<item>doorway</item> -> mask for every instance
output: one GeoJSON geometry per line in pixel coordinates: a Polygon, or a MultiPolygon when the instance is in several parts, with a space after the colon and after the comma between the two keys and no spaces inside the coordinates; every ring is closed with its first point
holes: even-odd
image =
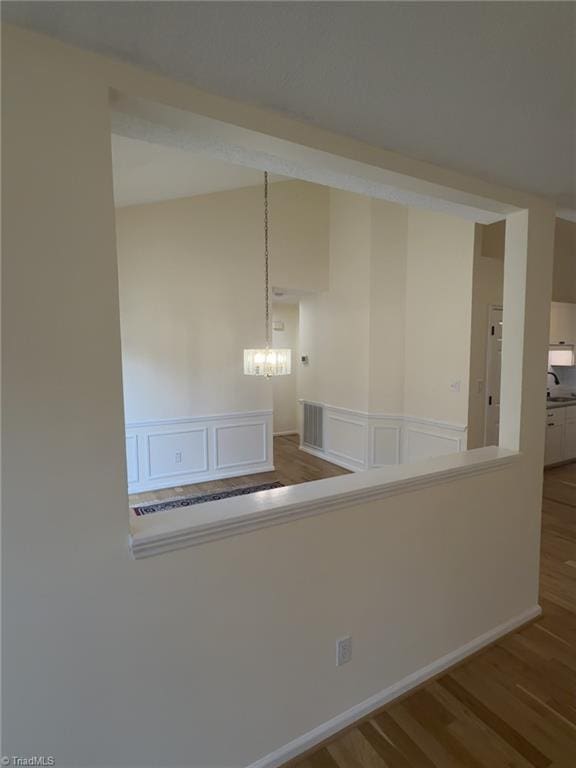
{"type": "Polygon", "coordinates": [[[502,354],[503,307],[499,306],[489,306],[489,313],[486,370],[486,396],[484,445],[498,445],[499,441],[500,407],[501,374],[502,354]]]}

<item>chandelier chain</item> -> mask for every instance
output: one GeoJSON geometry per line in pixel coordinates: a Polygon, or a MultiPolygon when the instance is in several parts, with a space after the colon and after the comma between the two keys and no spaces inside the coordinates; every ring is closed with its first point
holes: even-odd
{"type": "Polygon", "coordinates": [[[269,303],[270,299],[269,292],[269,224],[268,201],[268,172],[264,171],[264,234],[265,256],[265,317],[266,331],[265,335],[266,341],[266,348],[270,347],[270,320],[269,303]]]}

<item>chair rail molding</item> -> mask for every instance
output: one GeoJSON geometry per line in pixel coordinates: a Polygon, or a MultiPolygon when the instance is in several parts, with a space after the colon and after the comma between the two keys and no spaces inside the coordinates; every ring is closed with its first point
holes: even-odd
{"type": "Polygon", "coordinates": [[[185,418],[136,421],[126,423],[126,447],[129,493],[137,493],[169,487],[273,470],[272,410],[211,414],[185,418]]]}
{"type": "MultiPolygon", "coordinates": [[[[323,449],[314,448],[301,442],[301,449],[311,454],[353,471],[359,471],[393,465],[407,463],[467,450],[467,425],[406,414],[388,414],[354,410],[317,402],[313,402],[324,409],[324,432],[323,449]]],[[[300,400],[301,404],[312,401],[300,400]]]]}
{"type": "Polygon", "coordinates": [[[451,455],[441,455],[427,461],[413,464],[383,467],[368,473],[350,474],[216,501],[195,507],[193,517],[189,508],[169,510],[159,515],[137,517],[131,513],[130,550],[135,559],[145,558],[264,528],[367,503],[478,475],[506,470],[519,460],[519,453],[491,446],[451,455]]]}

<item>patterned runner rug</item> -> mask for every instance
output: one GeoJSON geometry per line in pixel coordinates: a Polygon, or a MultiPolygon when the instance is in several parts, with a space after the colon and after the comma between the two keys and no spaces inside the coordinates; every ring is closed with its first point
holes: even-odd
{"type": "Polygon", "coordinates": [[[205,494],[201,494],[190,497],[173,499],[162,502],[154,502],[147,504],[141,504],[133,507],[134,512],[137,516],[141,516],[163,511],[174,509],[227,498],[237,496],[244,495],[276,488],[284,487],[283,483],[276,481],[276,482],[244,487],[205,494]]]}

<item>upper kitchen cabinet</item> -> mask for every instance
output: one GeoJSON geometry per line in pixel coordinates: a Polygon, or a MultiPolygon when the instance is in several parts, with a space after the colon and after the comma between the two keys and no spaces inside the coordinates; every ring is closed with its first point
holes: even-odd
{"type": "Polygon", "coordinates": [[[557,344],[576,345],[576,304],[563,302],[552,302],[551,308],[550,331],[550,344],[559,345],[557,344]]]}
{"type": "Polygon", "coordinates": [[[557,218],[555,229],[553,284],[552,298],[556,302],[569,302],[576,303],[576,222],[557,218]]]}

